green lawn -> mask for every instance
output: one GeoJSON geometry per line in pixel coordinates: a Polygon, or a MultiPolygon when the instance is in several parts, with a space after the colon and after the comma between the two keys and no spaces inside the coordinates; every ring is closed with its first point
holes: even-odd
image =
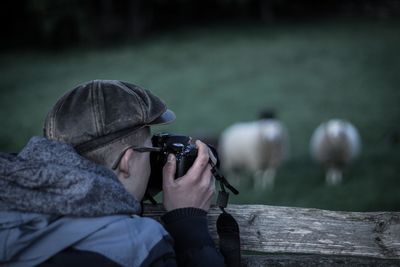
{"type": "Polygon", "coordinates": [[[258,111],[266,107],[274,107],[289,130],[291,141],[291,159],[278,171],[275,189],[268,191],[254,191],[248,177],[243,177],[240,184],[241,194],[230,199],[237,203],[259,203],[275,205],[310,207],[338,210],[369,211],[382,210],[400,210],[400,145],[384,142],[387,134],[400,127],[400,22],[378,21],[330,21],[321,23],[273,26],[251,26],[221,27],[213,29],[195,29],[171,33],[151,38],[136,44],[127,44],[101,49],[75,49],[59,52],[23,52],[1,53],[0,62],[0,119],[2,123],[0,135],[0,150],[5,151],[18,151],[31,136],[41,134],[42,122],[47,111],[56,100],[67,90],[84,81],[95,79],[117,79],[129,81],[151,89],[168,103],[179,119],[171,126],[156,129],[190,134],[200,132],[219,134],[224,128],[237,121],[248,121],[256,118],[258,111]],[[345,172],[343,185],[336,187],[325,186],[323,170],[310,160],[308,145],[312,132],[319,123],[332,117],[348,119],[358,127],[363,141],[362,157],[345,172]]]}

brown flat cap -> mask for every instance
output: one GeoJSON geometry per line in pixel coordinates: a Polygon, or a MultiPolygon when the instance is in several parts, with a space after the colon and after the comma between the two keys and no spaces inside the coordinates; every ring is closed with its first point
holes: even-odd
{"type": "Polygon", "coordinates": [[[66,142],[74,146],[78,152],[83,153],[96,149],[101,146],[104,146],[134,131],[147,126],[172,122],[175,118],[175,114],[167,108],[164,102],[149,91],[140,87],[126,82],[111,80],[94,80],[89,82],[79,85],[60,98],[47,115],[44,125],[44,134],[47,138],[66,142]]]}

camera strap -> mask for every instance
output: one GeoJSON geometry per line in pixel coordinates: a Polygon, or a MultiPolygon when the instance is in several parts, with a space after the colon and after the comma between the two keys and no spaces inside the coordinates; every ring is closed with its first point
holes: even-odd
{"type": "Polygon", "coordinates": [[[221,189],[218,194],[217,203],[222,212],[218,217],[217,222],[217,232],[219,236],[219,248],[222,255],[224,256],[227,267],[237,267],[241,266],[240,234],[240,232],[238,224],[232,215],[228,213],[225,209],[227,206],[229,199],[229,193],[225,190],[225,186],[232,191],[232,193],[236,194],[240,193],[232,186],[231,186],[224,176],[219,173],[215,165],[211,163],[212,168],[212,172],[217,181],[219,181],[221,189]]]}

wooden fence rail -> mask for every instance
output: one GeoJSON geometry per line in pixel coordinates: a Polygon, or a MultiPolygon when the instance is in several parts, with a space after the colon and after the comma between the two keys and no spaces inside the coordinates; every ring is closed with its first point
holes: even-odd
{"type": "MultiPolygon", "coordinates": [[[[303,208],[295,208],[260,205],[230,205],[226,210],[235,217],[239,225],[241,238],[241,248],[243,252],[243,266],[339,266],[345,265],[358,266],[372,265],[377,266],[400,266],[400,212],[342,212],[303,208]]],[[[215,206],[208,214],[210,232],[217,244],[216,222],[218,215],[222,212],[215,206]]],[[[157,219],[165,212],[161,206],[145,205],[145,215],[157,219]]]]}

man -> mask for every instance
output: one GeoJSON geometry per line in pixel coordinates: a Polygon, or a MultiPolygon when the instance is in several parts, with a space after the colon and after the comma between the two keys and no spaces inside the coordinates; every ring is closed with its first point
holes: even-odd
{"type": "Polygon", "coordinates": [[[148,91],[127,82],[96,80],[78,86],[64,95],[47,115],[44,126],[44,137],[33,137],[18,155],[0,154],[0,247],[2,252],[0,263],[9,266],[70,266],[74,264],[100,266],[224,266],[223,257],[218,253],[208,232],[206,215],[214,192],[214,181],[210,171],[208,147],[197,140],[198,155],[193,165],[184,176],[174,180],[176,165],[175,156],[170,154],[163,170],[163,203],[167,212],[162,218],[165,228],[152,219],[139,217],[141,210],[140,203],[144,196],[150,174],[150,164],[149,153],[152,149],[150,126],[172,122],[176,117],[161,100],[148,91]]]}

